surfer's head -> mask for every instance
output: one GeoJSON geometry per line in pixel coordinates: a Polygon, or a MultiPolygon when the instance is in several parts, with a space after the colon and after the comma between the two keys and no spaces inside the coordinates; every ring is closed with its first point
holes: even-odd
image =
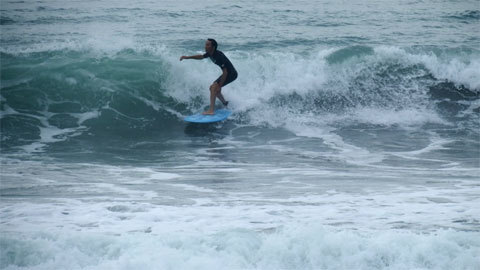
{"type": "Polygon", "coordinates": [[[218,44],[217,43],[214,39],[208,38],[205,44],[205,51],[210,54],[214,52],[217,48],[218,44]]]}

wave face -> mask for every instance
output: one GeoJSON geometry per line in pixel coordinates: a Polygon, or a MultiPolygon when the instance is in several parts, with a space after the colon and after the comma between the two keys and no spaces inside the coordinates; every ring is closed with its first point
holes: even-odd
{"type": "MultiPolygon", "coordinates": [[[[226,52],[240,73],[238,80],[224,88],[224,93],[236,113],[234,118],[237,122],[257,126],[284,127],[301,135],[309,126],[342,127],[352,125],[411,126],[419,128],[426,124],[455,125],[460,131],[478,133],[480,77],[480,51],[456,49],[349,46],[318,50],[306,55],[279,52],[257,53],[238,51],[226,52]]],[[[209,61],[177,61],[181,52],[162,47],[145,49],[124,49],[108,54],[87,50],[66,50],[25,53],[2,53],[1,117],[2,137],[2,148],[6,150],[20,147],[41,150],[45,144],[65,141],[74,136],[93,141],[102,138],[147,138],[153,136],[175,136],[169,131],[180,125],[184,116],[200,110],[208,103],[208,86],[220,73],[209,61]]]]}

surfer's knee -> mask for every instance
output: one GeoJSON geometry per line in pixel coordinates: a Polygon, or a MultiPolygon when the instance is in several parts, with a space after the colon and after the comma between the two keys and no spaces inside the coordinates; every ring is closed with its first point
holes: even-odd
{"type": "Polygon", "coordinates": [[[212,84],[210,87],[210,92],[214,94],[215,94],[219,93],[218,89],[219,90],[218,84],[212,84]]]}

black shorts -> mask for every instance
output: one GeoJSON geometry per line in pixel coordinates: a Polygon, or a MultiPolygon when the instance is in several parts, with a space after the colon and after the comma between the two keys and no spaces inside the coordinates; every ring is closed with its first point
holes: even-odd
{"type": "MultiPolygon", "coordinates": [[[[227,75],[227,77],[222,87],[225,86],[233,81],[238,77],[238,73],[234,70],[233,72],[229,72],[227,75]]],[[[215,81],[216,83],[220,83],[222,75],[216,80],[215,81]]]]}

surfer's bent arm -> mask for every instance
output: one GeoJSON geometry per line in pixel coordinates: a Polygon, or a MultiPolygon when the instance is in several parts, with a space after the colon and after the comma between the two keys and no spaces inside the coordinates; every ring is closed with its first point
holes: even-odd
{"type": "Polygon", "coordinates": [[[200,55],[186,56],[181,56],[180,61],[184,60],[185,59],[193,59],[200,60],[205,58],[204,55],[198,54],[200,55]]]}
{"type": "Polygon", "coordinates": [[[225,82],[228,75],[227,67],[226,69],[225,67],[222,69],[223,73],[220,80],[219,85],[221,87],[223,86],[224,82],[225,82]]]}

